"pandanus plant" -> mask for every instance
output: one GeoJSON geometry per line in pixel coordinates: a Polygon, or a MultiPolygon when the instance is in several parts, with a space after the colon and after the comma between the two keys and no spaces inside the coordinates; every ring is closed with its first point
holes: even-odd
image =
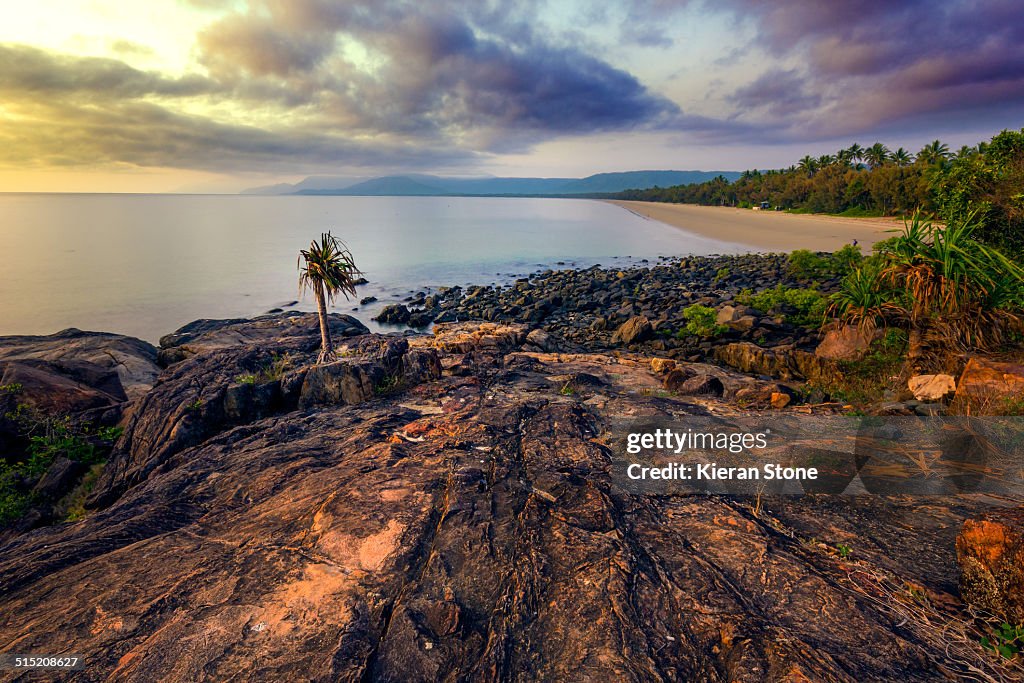
{"type": "Polygon", "coordinates": [[[940,226],[916,213],[899,235],[880,244],[877,259],[850,274],[831,298],[831,313],[842,321],[871,329],[878,324],[894,324],[908,331],[908,361],[917,366],[927,349],[961,351],[992,348],[1003,342],[1010,330],[1021,330],[1021,306],[1024,301],[1024,269],[998,250],[983,244],[972,236],[978,225],[972,216],[940,226]]]}
{"type": "Polygon", "coordinates": [[[940,227],[916,213],[901,234],[884,244],[881,252],[888,262],[881,274],[882,282],[906,293],[906,302],[899,311],[909,326],[908,357],[912,362],[921,356],[924,348],[930,343],[963,350],[992,348],[1003,342],[1007,332],[1021,325],[1020,306],[1024,283],[1024,269],[997,249],[981,243],[972,236],[978,226],[974,214],[940,227]]]}
{"type": "Polygon", "coordinates": [[[327,307],[339,293],[345,296],[346,300],[356,295],[356,279],[362,273],[356,266],[351,251],[328,231],[322,234],[320,241],[313,241],[308,249],[300,250],[298,261],[300,295],[306,289],[311,290],[316,300],[321,334],[321,349],[317,362],[322,363],[333,359],[334,352],[327,315],[327,307]]]}

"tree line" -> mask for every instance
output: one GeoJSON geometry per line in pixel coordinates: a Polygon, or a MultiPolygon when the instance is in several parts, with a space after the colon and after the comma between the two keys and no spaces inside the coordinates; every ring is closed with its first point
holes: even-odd
{"type": "Polygon", "coordinates": [[[978,236],[986,242],[1024,254],[1024,128],[1020,131],[1004,130],[989,141],[962,147],[954,153],[940,140],[933,141],[914,154],[901,147],[893,151],[880,142],[865,148],[856,143],[833,154],[803,157],[795,164],[783,169],[745,171],[734,183],[721,176],[704,183],[618,192],[614,198],[720,206],[752,207],[766,202],[773,208],[801,212],[855,215],[909,215],[918,209],[940,220],[962,219],[973,213],[981,226],[978,236]]]}

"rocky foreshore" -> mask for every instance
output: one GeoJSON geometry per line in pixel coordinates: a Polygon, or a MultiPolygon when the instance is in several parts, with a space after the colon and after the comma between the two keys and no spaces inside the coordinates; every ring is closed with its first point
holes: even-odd
{"type": "MultiPolygon", "coordinates": [[[[786,254],[749,254],[732,256],[688,257],[620,269],[596,266],[586,269],[544,270],[506,286],[498,285],[442,288],[433,294],[424,290],[384,309],[376,320],[420,329],[434,322],[473,320],[516,322],[544,328],[550,347],[568,350],[599,350],[621,348],[695,361],[710,358],[715,346],[728,341],[751,341],[768,347],[787,346],[812,349],[820,339],[816,333],[787,323],[783,318],[737,304],[735,298],[740,292],[765,290],[779,285],[797,287],[808,284],[788,274],[786,254]],[[719,309],[730,305],[726,329],[715,342],[679,332],[684,310],[694,304],[719,309]],[[649,324],[629,335],[615,334],[625,322],[637,317],[646,318],[649,324]]],[[[835,278],[815,283],[826,294],[837,285],[835,278]]]]}
{"type": "MultiPolygon", "coordinates": [[[[956,553],[975,558],[972,591],[997,569],[976,530],[954,542],[963,520],[982,519],[994,530],[993,507],[1010,504],[978,494],[957,497],[636,495],[614,484],[612,444],[615,421],[746,414],[786,393],[779,381],[693,360],[685,347],[653,347],[661,339],[622,340],[621,326],[648,313],[652,333],[673,318],[666,308],[704,299],[726,307],[732,288],[751,286],[773,257],[765,257],[743,275],[743,258],[723,266],[711,260],[675,278],[664,265],[634,272],[548,273],[510,289],[467,291],[441,313],[516,306],[535,322],[440,322],[429,335],[372,335],[353,317],[331,315],[338,360],[316,366],[319,331],[313,314],[280,314],[252,320],[198,321],[164,338],[159,349],[139,345],[133,372],[84,370],[103,362],[103,347],[126,339],[67,332],[62,336],[89,357],[77,365],[42,359],[52,377],[28,395],[24,383],[5,394],[18,403],[67,385],[113,397],[122,434],[87,495],[85,516],[70,522],[42,518],[0,539],[0,652],[79,653],[87,667],[55,676],[72,681],[335,680],[390,681],[483,680],[932,681],[980,673],[994,680],[1010,671],[961,634],[973,632],[973,616],[961,602],[956,553]],[[711,295],[690,283],[724,266],[738,281],[711,295]],[[616,351],[572,350],[574,329],[616,351]],[[597,316],[607,320],[605,330],[590,330],[597,316]]],[[[32,345],[60,344],[60,338],[17,339],[20,350],[0,355],[9,366],[33,368],[32,345]]],[[[1017,557],[1020,535],[1004,534],[1005,558],[1017,557]]],[[[799,346],[801,333],[781,329],[778,338],[799,346]]],[[[987,606],[1007,597],[991,584],[987,606]]]]}

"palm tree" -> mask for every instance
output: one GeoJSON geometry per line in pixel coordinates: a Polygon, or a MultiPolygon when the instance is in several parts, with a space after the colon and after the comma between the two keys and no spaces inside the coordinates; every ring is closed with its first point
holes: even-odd
{"type": "Polygon", "coordinates": [[[967,145],[963,145],[958,151],[955,155],[955,159],[965,159],[970,157],[977,153],[977,148],[967,145]]]}
{"type": "Polygon", "coordinates": [[[913,163],[913,156],[908,151],[901,147],[891,154],[891,159],[898,167],[904,167],[913,163]]]}
{"type": "Polygon", "coordinates": [[[918,154],[917,160],[929,165],[940,163],[949,157],[949,149],[947,145],[938,140],[934,140],[933,142],[926,144],[918,154]]]}
{"type": "Polygon", "coordinates": [[[889,151],[887,147],[880,142],[876,142],[869,148],[863,152],[863,157],[873,169],[882,165],[889,159],[889,151]]]}
{"type": "Polygon", "coordinates": [[[857,143],[853,143],[847,150],[849,154],[851,159],[855,164],[863,159],[863,155],[864,151],[863,147],[857,143]]]}
{"type": "Polygon", "coordinates": [[[818,167],[818,161],[809,155],[806,155],[799,160],[799,168],[806,173],[809,177],[814,175],[818,167]]]}
{"type": "Polygon", "coordinates": [[[344,244],[328,232],[323,234],[319,243],[315,239],[307,250],[300,250],[298,261],[300,293],[308,288],[313,292],[317,305],[321,337],[321,350],[316,363],[322,363],[333,359],[333,348],[327,316],[327,304],[332,302],[339,292],[347,298],[356,295],[355,284],[356,276],[361,274],[354,262],[352,254],[344,244]]]}
{"type": "Polygon", "coordinates": [[[819,157],[817,161],[820,169],[834,164],[836,160],[834,156],[826,154],[819,157]]]}

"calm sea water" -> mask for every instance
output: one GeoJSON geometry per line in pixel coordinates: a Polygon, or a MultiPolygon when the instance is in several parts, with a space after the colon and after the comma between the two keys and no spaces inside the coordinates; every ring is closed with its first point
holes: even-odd
{"type": "Polygon", "coordinates": [[[380,307],[426,287],[505,282],[548,267],[622,265],[665,255],[727,253],[745,250],[740,246],[702,238],[598,201],[562,199],[374,197],[260,197],[256,196],[0,194],[0,334],[48,334],[68,327],[117,332],[153,341],[193,319],[258,315],[276,307],[314,310],[309,294],[297,303],[296,252],[328,229],[346,241],[371,284],[360,288],[360,297],[378,296],[379,303],[364,307],[342,299],[333,310],[351,313],[368,325],[380,307]]]}

